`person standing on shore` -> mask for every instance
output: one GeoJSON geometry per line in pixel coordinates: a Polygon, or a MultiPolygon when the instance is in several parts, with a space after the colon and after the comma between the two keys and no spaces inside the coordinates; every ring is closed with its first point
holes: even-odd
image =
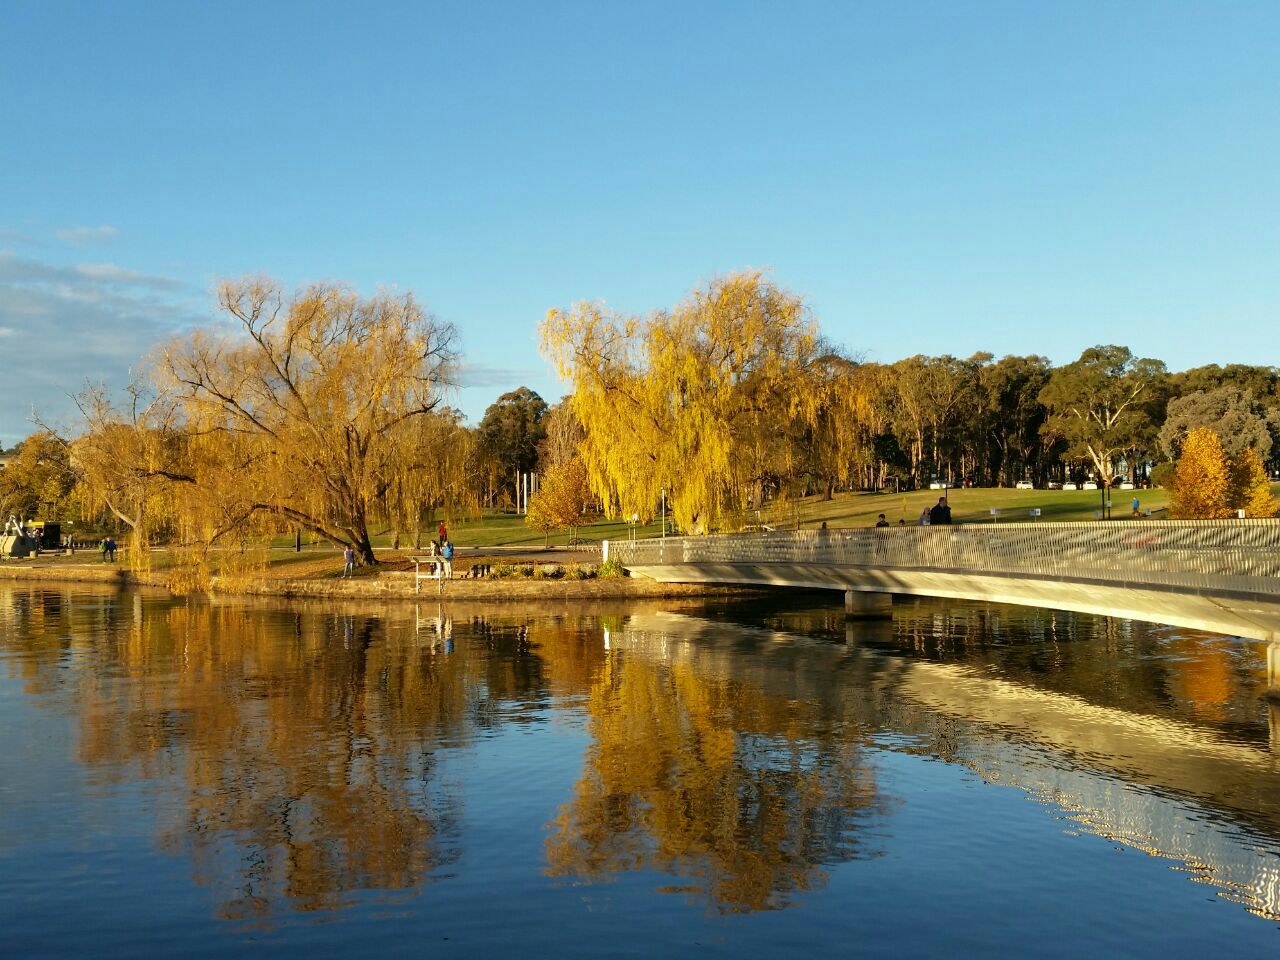
{"type": "Polygon", "coordinates": [[[452,563],[454,555],[454,546],[450,540],[442,539],[441,554],[443,562],[442,571],[442,580],[447,580],[452,578],[452,563]]]}
{"type": "Polygon", "coordinates": [[[344,568],[342,578],[348,578],[352,576],[354,567],[355,557],[354,549],[348,545],[343,550],[344,568]]]}

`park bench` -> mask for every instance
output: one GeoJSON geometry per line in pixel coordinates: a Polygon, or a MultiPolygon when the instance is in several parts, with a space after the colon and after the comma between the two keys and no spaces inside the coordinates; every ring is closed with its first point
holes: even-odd
{"type": "Polygon", "coordinates": [[[415,594],[420,594],[422,580],[434,580],[438,582],[438,592],[443,593],[445,583],[443,558],[438,556],[413,556],[409,558],[414,564],[415,594]],[[427,566],[427,571],[422,570],[427,566]]]}

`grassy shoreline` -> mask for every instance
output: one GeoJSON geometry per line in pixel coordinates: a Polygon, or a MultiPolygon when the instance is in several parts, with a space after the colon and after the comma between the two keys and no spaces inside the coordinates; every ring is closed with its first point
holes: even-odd
{"type": "MultiPolygon", "coordinates": [[[[757,589],[707,584],[666,584],[643,578],[596,578],[584,580],[541,579],[456,579],[448,582],[442,594],[435,582],[423,581],[421,593],[416,593],[412,573],[387,569],[348,579],[329,576],[295,578],[274,576],[215,577],[210,592],[217,596],[242,596],[296,598],[443,600],[463,600],[471,602],[503,602],[527,600],[660,599],[758,595],[757,589]]],[[[129,588],[142,587],[169,590],[164,573],[141,574],[120,566],[103,566],[12,562],[0,565],[0,580],[50,584],[83,583],[129,588]]]]}

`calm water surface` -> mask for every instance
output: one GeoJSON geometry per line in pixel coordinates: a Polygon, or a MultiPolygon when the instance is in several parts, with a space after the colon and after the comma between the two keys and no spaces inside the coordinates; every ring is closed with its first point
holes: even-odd
{"type": "Polygon", "coordinates": [[[1266,653],[1258,645],[1186,631],[1053,612],[934,601],[899,603],[892,623],[846,626],[836,597],[728,605],[496,606],[188,601],[139,593],[0,586],[0,954],[7,956],[294,956],[721,957],[977,955],[1177,957],[1280,950],[1280,726],[1266,698],[1266,653]]]}

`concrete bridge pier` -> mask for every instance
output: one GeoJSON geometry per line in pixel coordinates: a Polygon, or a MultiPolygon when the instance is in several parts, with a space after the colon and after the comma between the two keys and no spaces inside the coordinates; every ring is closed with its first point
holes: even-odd
{"type": "Polygon", "coordinates": [[[1280,643],[1272,642],[1267,646],[1267,672],[1268,686],[1266,699],[1270,736],[1270,746],[1273,760],[1280,760],[1280,643]]]}
{"type": "Polygon", "coordinates": [[[846,617],[864,619],[883,619],[892,617],[892,596],[886,593],[851,590],[846,590],[844,594],[846,617]]]}

